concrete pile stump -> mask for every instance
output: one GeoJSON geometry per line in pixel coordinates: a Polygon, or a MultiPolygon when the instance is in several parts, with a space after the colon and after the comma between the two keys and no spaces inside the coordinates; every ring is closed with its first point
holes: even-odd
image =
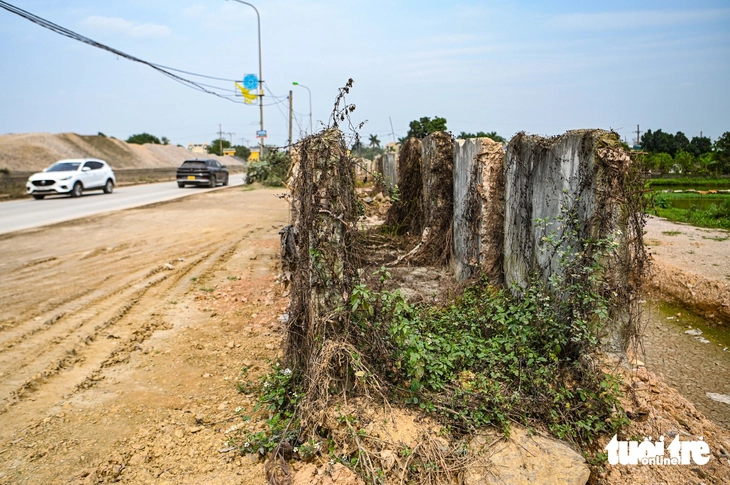
{"type": "MultiPolygon", "coordinates": [[[[575,130],[552,138],[548,138],[520,133],[511,140],[506,149],[504,242],[504,276],[507,285],[516,284],[524,288],[532,275],[546,282],[561,270],[561,254],[575,249],[581,241],[597,241],[603,238],[611,237],[625,245],[626,226],[622,183],[631,163],[628,153],[622,148],[617,134],[600,130],[575,130]],[[574,239],[565,238],[571,226],[563,218],[569,213],[576,219],[574,239]],[[563,241],[558,247],[550,247],[545,242],[549,238],[563,241]]],[[[619,272],[628,273],[630,268],[613,268],[619,272]]],[[[585,250],[592,250],[589,243],[585,250]]]]}
{"type": "Polygon", "coordinates": [[[486,276],[491,284],[500,285],[503,281],[504,201],[504,186],[505,153],[502,144],[486,138],[463,139],[456,140],[454,146],[454,209],[453,213],[454,237],[453,258],[452,265],[458,280],[463,280],[479,274],[486,276]]]}
{"type": "Polygon", "coordinates": [[[423,145],[420,139],[411,136],[401,147],[398,159],[398,200],[394,202],[388,212],[385,224],[399,233],[421,234],[423,227],[423,183],[421,166],[423,145]]]}

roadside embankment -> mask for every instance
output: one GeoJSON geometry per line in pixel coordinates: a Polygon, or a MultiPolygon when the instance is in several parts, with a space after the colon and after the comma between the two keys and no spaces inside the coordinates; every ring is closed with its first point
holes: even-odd
{"type": "Polygon", "coordinates": [[[650,217],[646,226],[645,241],[652,257],[652,271],[649,282],[651,287],[667,300],[678,303],[704,316],[712,322],[730,325],[730,233],[724,230],[706,229],[670,222],[662,218],[650,217]]]}

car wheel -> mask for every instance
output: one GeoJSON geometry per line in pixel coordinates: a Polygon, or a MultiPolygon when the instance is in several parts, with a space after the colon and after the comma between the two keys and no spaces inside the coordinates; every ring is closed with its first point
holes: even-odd
{"type": "Polygon", "coordinates": [[[229,182],[229,176],[226,176],[224,183],[221,185],[225,186],[228,186],[229,182]]]}
{"type": "Polygon", "coordinates": [[[111,194],[113,192],[114,188],[114,184],[112,180],[110,179],[108,179],[104,187],[103,192],[107,194],[111,194]]]}
{"type": "Polygon", "coordinates": [[[41,200],[44,199],[44,194],[32,194],[32,197],[37,200],[41,200]]]}
{"type": "Polygon", "coordinates": [[[81,183],[77,181],[74,185],[70,195],[75,198],[76,198],[81,196],[83,192],[83,187],[81,183]]]}
{"type": "Polygon", "coordinates": [[[179,188],[184,188],[185,186],[185,184],[180,182],[177,183],[177,184],[179,188]]]}
{"type": "Polygon", "coordinates": [[[216,176],[213,174],[210,175],[210,180],[209,187],[212,188],[216,187],[217,183],[216,176]]]}

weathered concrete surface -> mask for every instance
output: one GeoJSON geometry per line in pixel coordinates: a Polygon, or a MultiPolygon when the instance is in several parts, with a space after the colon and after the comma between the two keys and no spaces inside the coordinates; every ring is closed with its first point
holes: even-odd
{"type": "Polygon", "coordinates": [[[398,200],[393,203],[388,212],[386,219],[386,225],[400,233],[420,234],[422,230],[423,214],[423,193],[422,164],[423,146],[420,139],[411,136],[401,147],[398,158],[398,200]]]}
{"type": "Polygon", "coordinates": [[[490,485],[494,484],[527,485],[537,484],[546,485],[585,485],[590,477],[590,470],[582,456],[571,448],[566,443],[538,435],[532,435],[522,427],[513,426],[508,439],[496,440],[496,435],[475,438],[471,444],[472,450],[479,450],[475,460],[466,473],[465,485],[490,485]]]}
{"type": "Polygon", "coordinates": [[[485,274],[492,284],[500,284],[503,280],[502,264],[504,229],[504,178],[505,156],[503,145],[488,138],[476,138],[464,140],[456,140],[454,146],[454,242],[452,263],[457,279],[463,280],[477,273],[485,274]]]}
{"type": "Polygon", "coordinates": [[[285,269],[291,271],[291,296],[289,310],[290,315],[287,346],[287,356],[293,368],[306,369],[312,356],[320,351],[322,335],[341,335],[344,322],[343,317],[332,317],[333,310],[347,304],[354,284],[354,270],[348,250],[348,230],[357,218],[354,203],[354,165],[345,154],[347,150],[341,132],[335,128],[307,138],[299,146],[299,160],[292,172],[293,177],[289,185],[292,194],[294,213],[293,227],[287,229],[282,236],[282,253],[287,254],[285,269]]]}
{"type": "Polygon", "coordinates": [[[389,152],[382,155],[382,168],[383,180],[386,188],[389,190],[398,184],[398,176],[397,157],[395,153],[389,152]]]}
{"type": "Polygon", "coordinates": [[[613,166],[607,169],[608,164],[626,164],[630,162],[628,155],[619,160],[606,160],[598,153],[601,148],[619,142],[618,135],[601,130],[576,130],[548,139],[533,135],[518,134],[509,142],[506,153],[504,267],[506,285],[516,283],[524,287],[532,274],[546,281],[561,268],[560,252],[574,250],[578,239],[606,237],[617,229],[620,204],[610,193],[621,181],[625,168],[613,166]],[[576,234],[571,236],[564,221],[566,210],[574,212],[576,234]],[[557,248],[545,243],[551,237],[564,240],[557,248]]]}
{"type": "Polygon", "coordinates": [[[442,132],[435,132],[423,139],[422,177],[423,183],[423,229],[421,241],[409,259],[420,264],[432,265],[442,265],[450,259],[453,240],[452,224],[453,214],[453,141],[450,134],[442,132]]]}

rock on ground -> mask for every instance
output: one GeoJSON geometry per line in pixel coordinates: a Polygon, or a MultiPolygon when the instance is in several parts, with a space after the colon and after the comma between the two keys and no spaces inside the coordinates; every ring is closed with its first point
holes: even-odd
{"type": "Polygon", "coordinates": [[[513,426],[508,439],[497,439],[495,435],[490,436],[490,443],[483,436],[472,439],[472,449],[480,450],[474,465],[468,470],[465,485],[481,485],[502,484],[521,485],[536,484],[585,485],[590,475],[590,470],[583,457],[565,443],[536,434],[531,434],[523,427],[513,426]]]}

